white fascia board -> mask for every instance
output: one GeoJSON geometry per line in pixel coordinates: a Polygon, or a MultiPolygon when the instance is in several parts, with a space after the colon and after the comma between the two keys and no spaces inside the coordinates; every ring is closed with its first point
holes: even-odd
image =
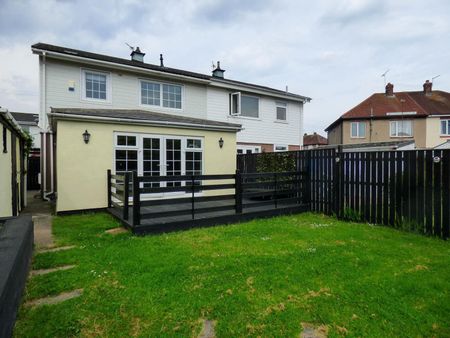
{"type": "Polygon", "coordinates": [[[304,103],[311,101],[309,98],[294,97],[290,95],[286,95],[275,93],[270,90],[265,90],[251,86],[252,85],[246,85],[242,84],[242,85],[228,83],[216,81],[212,80],[209,85],[215,87],[230,89],[239,91],[243,91],[242,90],[266,96],[280,98],[286,100],[294,101],[304,103]]]}
{"type": "Polygon", "coordinates": [[[182,80],[186,82],[200,83],[204,84],[208,84],[211,82],[209,80],[196,78],[193,77],[158,71],[132,66],[120,64],[113,62],[91,59],[82,57],[44,50],[32,48],[33,53],[38,54],[45,52],[46,57],[50,57],[55,59],[66,60],[74,61],[79,63],[93,65],[101,65],[110,69],[127,70],[132,72],[146,74],[146,75],[151,74],[155,76],[182,80]]]}
{"type": "Polygon", "coordinates": [[[100,122],[106,122],[126,124],[141,125],[143,124],[151,126],[170,127],[174,128],[193,129],[213,130],[218,131],[238,132],[242,129],[241,127],[221,126],[215,126],[196,124],[190,123],[174,122],[164,121],[142,120],[138,120],[122,118],[106,117],[94,116],[65,114],[61,113],[48,113],[49,116],[67,120],[88,120],[100,122]]]}

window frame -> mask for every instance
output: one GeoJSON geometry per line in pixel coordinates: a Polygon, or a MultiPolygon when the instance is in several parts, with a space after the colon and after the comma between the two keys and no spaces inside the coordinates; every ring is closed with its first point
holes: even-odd
{"type": "Polygon", "coordinates": [[[390,130],[390,134],[389,132],[391,138],[409,138],[413,137],[414,134],[413,129],[413,121],[409,119],[407,120],[397,120],[389,121],[390,130]],[[411,134],[409,135],[398,135],[399,131],[398,125],[403,124],[407,122],[411,123],[410,124],[410,128],[411,134]],[[392,129],[393,123],[395,123],[395,134],[393,134],[393,127],[392,129]]]}
{"type": "Polygon", "coordinates": [[[275,104],[275,121],[277,122],[281,122],[286,123],[287,121],[288,103],[286,102],[280,101],[276,101],[275,104]],[[279,119],[278,116],[278,107],[286,109],[285,110],[285,118],[283,119],[279,119]]]}
{"type": "Polygon", "coordinates": [[[289,149],[288,145],[284,144],[274,144],[273,149],[274,152],[284,152],[289,151],[289,149]],[[281,150],[277,149],[277,147],[282,147],[286,149],[281,150]]]}
{"type": "Polygon", "coordinates": [[[450,135],[450,119],[440,119],[440,136],[447,137],[449,137],[450,135]],[[444,122],[446,125],[446,133],[442,133],[442,128],[444,122]]]}
{"type": "Polygon", "coordinates": [[[230,95],[229,104],[229,115],[242,118],[249,119],[259,120],[260,118],[260,98],[259,96],[251,95],[240,92],[235,92],[228,94],[230,95]],[[247,97],[254,98],[258,100],[258,104],[257,115],[259,115],[255,117],[253,116],[242,115],[242,97],[247,97]],[[233,103],[233,98],[236,97],[237,99],[237,110],[235,113],[233,110],[234,106],[233,103]]]}
{"type": "Polygon", "coordinates": [[[144,107],[148,109],[150,107],[158,109],[166,110],[179,111],[183,111],[185,103],[184,101],[185,93],[184,85],[182,84],[155,80],[143,78],[138,78],[139,86],[139,106],[144,107]],[[180,102],[181,104],[181,108],[167,107],[163,106],[163,85],[167,85],[176,86],[180,87],[181,93],[181,98],[180,102]],[[154,105],[142,103],[142,84],[143,82],[155,84],[158,84],[160,88],[160,94],[159,105],[154,105]]]}
{"type": "Polygon", "coordinates": [[[84,68],[80,68],[81,74],[81,81],[80,79],[81,85],[81,100],[96,103],[111,103],[112,101],[112,87],[111,74],[110,72],[100,71],[94,69],[84,68]],[[86,73],[90,73],[107,76],[106,77],[106,99],[94,98],[90,98],[86,96],[86,73]]]}
{"type": "Polygon", "coordinates": [[[350,122],[350,138],[353,139],[365,139],[366,137],[366,121],[352,121],[354,122],[350,122]],[[357,126],[357,131],[356,136],[353,136],[353,125],[356,124],[357,126]],[[364,136],[359,136],[361,135],[360,130],[361,130],[360,125],[363,124],[364,124],[364,136]]]}

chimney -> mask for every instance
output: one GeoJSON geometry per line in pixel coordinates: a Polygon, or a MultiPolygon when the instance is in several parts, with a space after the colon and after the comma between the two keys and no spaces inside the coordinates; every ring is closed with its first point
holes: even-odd
{"type": "Polygon", "coordinates": [[[424,94],[429,96],[430,95],[432,94],[432,82],[429,81],[429,80],[425,80],[427,81],[423,84],[423,90],[424,94]]]}
{"type": "Polygon", "coordinates": [[[390,83],[388,83],[385,88],[385,95],[389,97],[393,97],[394,95],[394,85],[390,83]]]}
{"type": "Polygon", "coordinates": [[[132,51],[130,55],[131,55],[131,60],[133,61],[144,62],[144,59],[145,53],[142,53],[139,48],[140,47],[136,47],[136,49],[132,51]]]}
{"type": "Polygon", "coordinates": [[[221,69],[220,66],[220,61],[217,61],[217,66],[212,72],[212,76],[215,77],[220,78],[224,78],[224,74],[225,70],[221,69]]]}
{"type": "Polygon", "coordinates": [[[163,54],[160,54],[160,67],[164,67],[164,63],[163,54]]]}

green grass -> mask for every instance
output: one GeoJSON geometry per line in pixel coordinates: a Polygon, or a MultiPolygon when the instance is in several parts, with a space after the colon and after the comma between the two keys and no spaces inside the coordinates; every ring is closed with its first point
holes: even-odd
{"type": "Polygon", "coordinates": [[[346,334],[351,337],[450,337],[450,246],[448,242],[382,227],[346,222],[315,214],[303,214],[249,222],[240,224],[141,237],[133,236],[127,233],[113,236],[103,231],[120,225],[107,214],[93,214],[54,218],[54,233],[59,245],[77,245],[76,249],[34,256],[33,268],[46,268],[75,263],[74,269],[31,278],[26,287],[25,301],[79,288],[85,289],[83,296],[56,305],[33,308],[21,307],[15,331],[16,337],[125,336],[162,337],[169,336],[184,337],[197,336],[201,329],[200,318],[216,320],[216,337],[260,336],[265,337],[298,337],[302,322],[328,326],[330,337],[346,334]]]}

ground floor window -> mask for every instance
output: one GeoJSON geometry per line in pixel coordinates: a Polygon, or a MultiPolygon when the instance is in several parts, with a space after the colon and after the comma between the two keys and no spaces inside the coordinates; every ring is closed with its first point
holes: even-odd
{"type": "MultiPolygon", "coordinates": [[[[114,137],[115,139],[114,149],[115,153],[114,165],[115,171],[118,174],[128,171],[137,171],[138,175],[143,176],[168,176],[191,175],[201,175],[203,172],[203,137],[192,137],[161,135],[120,133],[116,133],[114,137]]],[[[190,185],[192,181],[175,181],[145,183],[145,187],[170,187],[186,185],[190,185]]],[[[193,184],[200,185],[201,181],[197,180],[193,184]]]]}
{"type": "Polygon", "coordinates": [[[286,145],[274,145],[274,152],[279,152],[288,151],[288,146],[286,145]]]}
{"type": "Polygon", "coordinates": [[[237,145],[237,154],[245,154],[260,153],[261,151],[261,146],[245,145],[237,145]]]}

